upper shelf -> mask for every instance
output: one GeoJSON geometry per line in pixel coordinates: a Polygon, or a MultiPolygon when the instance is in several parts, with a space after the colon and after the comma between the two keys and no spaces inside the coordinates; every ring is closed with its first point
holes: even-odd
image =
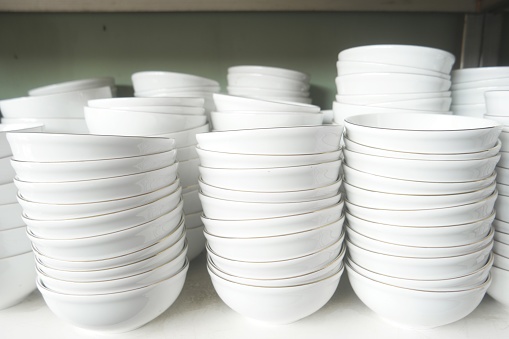
{"type": "Polygon", "coordinates": [[[363,0],[0,0],[0,12],[185,12],[208,11],[371,11],[404,12],[434,12],[467,13],[481,12],[499,7],[509,2],[504,0],[363,0]]]}

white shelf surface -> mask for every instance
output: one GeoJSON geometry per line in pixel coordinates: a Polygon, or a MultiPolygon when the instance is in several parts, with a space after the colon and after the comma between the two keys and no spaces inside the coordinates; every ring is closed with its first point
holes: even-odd
{"type": "Polygon", "coordinates": [[[219,299],[212,286],[205,265],[205,256],[203,252],[198,258],[192,261],[184,289],[178,299],[167,311],[150,323],[134,331],[122,334],[101,336],[97,334],[76,329],[59,319],[46,307],[43,299],[37,290],[22,303],[6,310],[0,311],[0,338],[19,339],[35,338],[40,339],[121,338],[142,338],[146,339],[171,338],[247,339],[252,338],[276,339],[287,338],[365,338],[418,339],[422,338],[445,339],[505,339],[509,338],[509,310],[487,296],[475,311],[467,317],[455,323],[435,329],[419,331],[407,330],[388,325],[362,304],[352,291],[345,274],[334,296],[323,308],[314,314],[293,324],[282,326],[267,326],[244,318],[230,309],[219,299]]]}

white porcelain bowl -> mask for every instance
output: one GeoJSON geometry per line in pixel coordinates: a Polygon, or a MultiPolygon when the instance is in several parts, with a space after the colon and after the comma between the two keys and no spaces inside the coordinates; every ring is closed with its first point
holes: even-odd
{"type": "Polygon", "coordinates": [[[214,131],[244,130],[249,129],[272,128],[287,127],[316,126],[322,125],[323,117],[321,113],[266,113],[262,112],[252,113],[213,112],[212,112],[211,115],[214,131]]]}
{"type": "Polygon", "coordinates": [[[50,310],[58,317],[76,327],[102,333],[120,333],[130,331],[142,326],[157,317],[173,304],[179,295],[183,287],[189,265],[187,262],[180,272],[168,279],[137,289],[118,293],[91,295],[84,295],[62,294],[51,290],[42,285],[40,280],[37,281],[37,286],[50,310]]]}
{"type": "Polygon", "coordinates": [[[408,279],[429,280],[450,279],[464,276],[476,271],[484,266],[488,261],[490,256],[493,243],[478,251],[459,256],[445,257],[432,257],[428,258],[396,256],[375,252],[362,248],[347,240],[347,247],[352,261],[368,270],[381,274],[399,278],[408,279]]]}
{"type": "Polygon", "coordinates": [[[501,231],[497,231],[495,234],[495,240],[496,240],[507,245],[509,245],[509,234],[501,231]]]}
{"type": "Polygon", "coordinates": [[[134,88],[136,92],[160,88],[172,88],[198,86],[217,86],[219,85],[217,81],[199,76],[189,74],[173,72],[155,71],[145,71],[132,74],[132,80],[134,88]]]}
{"type": "Polygon", "coordinates": [[[85,120],[82,118],[18,118],[2,118],[2,123],[7,125],[8,124],[21,124],[36,123],[40,123],[44,125],[44,131],[51,133],[66,133],[81,134],[85,134],[89,133],[85,120]]]}
{"type": "Polygon", "coordinates": [[[11,147],[7,139],[6,134],[9,132],[41,132],[43,129],[43,124],[39,123],[30,123],[28,124],[23,124],[19,125],[11,124],[0,124],[0,158],[4,158],[8,156],[12,155],[11,147]]]}
{"type": "Polygon", "coordinates": [[[286,78],[303,81],[309,81],[309,75],[303,72],[298,71],[290,69],[269,66],[249,65],[241,65],[229,67],[227,71],[229,74],[244,73],[255,73],[286,78]]]}
{"type": "Polygon", "coordinates": [[[338,60],[336,64],[337,72],[339,76],[351,74],[366,73],[393,73],[414,74],[418,74],[438,77],[450,80],[450,75],[445,73],[427,69],[394,64],[375,62],[354,61],[342,60],[338,60]]]}
{"type": "Polygon", "coordinates": [[[451,105],[451,111],[452,111],[454,115],[465,116],[473,117],[478,118],[483,118],[483,117],[486,112],[486,105],[483,103],[479,104],[455,104],[451,105]]]}
{"type": "Polygon", "coordinates": [[[239,284],[223,279],[209,271],[214,288],[220,297],[230,308],[244,316],[262,322],[272,324],[286,324],[294,322],[316,312],[327,303],[334,293],[338,286],[342,271],[322,280],[308,284],[288,287],[261,287],[239,284]]]}
{"type": "Polygon", "coordinates": [[[153,106],[176,106],[199,107],[203,107],[205,101],[204,98],[180,98],[176,97],[172,98],[147,98],[125,97],[119,98],[101,99],[89,100],[87,105],[91,107],[111,108],[120,107],[141,107],[145,108],[153,106]]]}
{"type": "MultiPolygon", "coordinates": [[[[509,244],[499,241],[495,238],[493,250],[494,253],[509,258],[509,244]]],[[[500,233],[501,232],[497,231],[496,230],[495,235],[499,235],[500,233]]]]}
{"type": "Polygon", "coordinates": [[[452,91],[452,103],[455,105],[478,104],[485,104],[485,98],[484,96],[486,92],[498,90],[509,90],[509,85],[504,86],[498,86],[482,87],[478,87],[466,89],[460,89],[452,91]]]}
{"type": "Polygon", "coordinates": [[[418,329],[429,329],[453,323],[467,316],[478,306],[491,283],[491,277],[479,286],[470,289],[453,291],[431,291],[402,288],[387,284],[365,277],[346,265],[353,290],[363,303],[383,319],[399,327],[418,329]]]}
{"type": "Polygon", "coordinates": [[[462,246],[479,241],[487,236],[490,232],[491,225],[495,217],[495,213],[479,221],[464,224],[433,227],[422,227],[402,226],[386,224],[368,221],[347,212],[346,214],[348,226],[353,230],[368,237],[389,243],[400,244],[409,246],[432,247],[445,247],[462,246]]]}
{"type": "Polygon", "coordinates": [[[156,137],[163,137],[173,139],[175,140],[175,147],[182,148],[192,146],[197,144],[196,134],[200,133],[204,133],[209,132],[210,128],[209,123],[201,126],[194,128],[177,132],[164,134],[156,135],[156,137]]]}
{"type": "Polygon", "coordinates": [[[186,236],[189,246],[187,254],[188,258],[190,261],[194,259],[201,254],[205,248],[206,244],[206,239],[204,235],[204,226],[200,226],[198,227],[186,229],[186,236]]]}
{"type": "Polygon", "coordinates": [[[465,68],[453,70],[451,74],[454,83],[462,83],[478,81],[492,79],[496,78],[509,77],[509,67],[476,67],[474,68],[465,68]]]}
{"type": "Polygon", "coordinates": [[[379,104],[393,102],[406,101],[443,98],[451,98],[451,91],[439,91],[441,92],[417,93],[394,93],[390,94],[354,95],[336,95],[335,98],[337,102],[355,105],[365,105],[376,106],[379,104]]]}
{"type": "Polygon", "coordinates": [[[94,77],[96,78],[91,78],[75,80],[57,83],[44,86],[32,89],[27,92],[31,96],[39,96],[78,91],[86,89],[91,89],[105,87],[115,88],[115,81],[113,77],[94,77]]]}
{"type": "Polygon", "coordinates": [[[316,113],[320,112],[320,107],[314,105],[297,103],[292,103],[281,101],[256,99],[215,93],[213,96],[215,105],[219,112],[246,110],[249,111],[269,111],[292,112],[303,112],[316,113]]]}
{"type": "Polygon", "coordinates": [[[509,116],[509,113],[507,109],[507,105],[509,104],[509,91],[490,91],[485,93],[486,113],[490,115],[501,116],[509,116]]]}
{"type": "Polygon", "coordinates": [[[470,89],[482,87],[509,86],[509,76],[505,77],[497,78],[481,80],[461,83],[455,83],[451,86],[451,90],[453,91],[457,90],[470,89]]]}
{"type": "Polygon", "coordinates": [[[497,231],[500,231],[504,233],[509,233],[509,222],[505,222],[498,219],[496,219],[493,221],[493,225],[497,231]]]}
{"type": "Polygon", "coordinates": [[[497,177],[497,183],[506,184],[504,185],[509,185],[509,168],[507,168],[498,166],[496,167],[497,177]]]}
{"type": "MultiPolygon", "coordinates": [[[[141,107],[125,106],[119,106],[117,107],[105,107],[103,109],[110,109],[124,111],[142,112],[153,113],[162,113],[172,115],[205,115],[205,108],[201,107],[177,106],[145,106],[141,107]]],[[[96,107],[88,106],[87,107],[102,109],[103,107],[96,107]]]]}
{"type": "Polygon", "coordinates": [[[307,255],[318,251],[327,247],[336,242],[345,235],[343,230],[342,232],[343,218],[337,221],[306,231],[270,237],[244,238],[232,238],[220,237],[210,234],[206,229],[204,233],[209,246],[216,254],[226,258],[234,260],[259,262],[257,261],[274,261],[291,259],[307,255]]]}
{"type": "Polygon", "coordinates": [[[499,123],[505,126],[509,126],[509,116],[500,116],[484,114],[484,119],[486,119],[494,121],[499,123]]]}
{"type": "Polygon", "coordinates": [[[220,152],[249,154],[282,155],[310,154],[337,151],[340,147],[340,140],[342,133],[343,127],[335,125],[329,125],[325,126],[316,126],[285,128],[277,128],[250,130],[202,133],[196,135],[197,140],[200,148],[206,150],[220,152]]]}
{"type": "Polygon", "coordinates": [[[0,205],[11,204],[17,202],[16,197],[17,193],[17,189],[13,182],[9,182],[11,183],[1,184],[0,187],[0,205]]]}
{"type": "Polygon", "coordinates": [[[494,253],[494,266],[505,270],[509,270],[509,258],[497,253],[494,253]]]}
{"type": "Polygon", "coordinates": [[[379,107],[399,109],[407,109],[428,111],[441,112],[445,114],[450,111],[450,107],[452,100],[450,97],[439,97],[437,98],[419,99],[411,100],[399,101],[380,103],[370,105],[370,107],[379,107]]]}
{"type": "Polygon", "coordinates": [[[488,289],[487,293],[494,299],[500,303],[507,307],[509,306],[509,291],[507,290],[507,286],[509,282],[509,271],[496,267],[492,267],[491,272],[492,282],[488,289]]]}
{"type": "Polygon", "coordinates": [[[305,166],[283,167],[267,169],[239,169],[217,168],[211,168],[200,166],[199,169],[202,180],[208,184],[222,188],[237,190],[243,190],[259,192],[277,192],[286,191],[305,190],[317,188],[332,184],[338,180],[341,160],[338,160],[330,162],[305,166]]]}
{"type": "Polygon", "coordinates": [[[508,210],[509,202],[509,196],[499,195],[495,204],[495,209],[497,212],[497,219],[498,219],[505,222],[509,222],[509,208],[508,210]]]}
{"type": "Polygon", "coordinates": [[[135,91],[135,96],[146,97],[202,97],[209,96],[213,93],[218,93],[221,89],[218,84],[210,84],[208,85],[203,85],[170,87],[171,86],[163,87],[159,87],[149,90],[139,91],[135,91]]]}
{"type": "Polygon", "coordinates": [[[348,117],[345,121],[346,136],[352,141],[367,146],[402,152],[430,153],[443,154],[468,153],[484,151],[493,147],[497,144],[499,135],[502,130],[502,126],[496,122],[468,117],[421,114],[410,115],[400,114],[369,114],[365,115],[348,117]]]}
{"type": "Polygon", "coordinates": [[[406,210],[374,209],[352,204],[347,200],[345,203],[349,212],[353,215],[369,221],[380,223],[402,226],[425,227],[443,226],[456,225],[473,222],[486,218],[492,214],[493,210],[498,194],[496,192],[487,198],[477,202],[469,204],[451,207],[436,209],[406,210]]]}
{"type": "Polygon", "coordinates": [[[343,61],[343,60],[381,63],[395,65],[419,68],[447,74],[449,74],[455,61],[454,55],[446,51],[439,49],[422,46],[380,44],[382,45],[369,45],[350,48],[342,51],[338,55],[338,60],[343,61]]]}
{"type": "Polygon", "coordinates": [[[21,207],[18,203],[12,203],[10,204],[0,205],[0,216],[1,214],[0,223],[0,231],[20,227],[25,225],[21,217],[23,211],[21,207]]]}
{"type": "MultiPolygon", "coordinates": [[[[286,98],[302,99],[303,100],[308,98],[310,94],[309,91],[304,91],[300,89],[296,90],[284,89],[271,89],[259,87],[232,86],[231,86],[227,86],[227,91],[229,95],[250,97],[255,98],[273,100],[280,100],[281,97],[286,98]]],[[[285,101],[291,101],[290,99],[285,101]]]]}
{"type": "Polygon", "coordinates": [[[310,86],[308,81],[302,81],[283,77],[264,74],[256,73],[228,73],[227,77],[228,85],[236,87],[255,87],[267,89],[273,89],[293,91],[300,91],[304,92],[308,91],[310,86]]]}
{"type": "Polygon", "coordinates": [[[165,152],[140,156],[112,159],[85,161],[59,162],[34,162],[20,161],[12,159],[11,164],[15,171],[18,179],[22,181],[37,182],[59,182],[89,180],[101,179],[120,176],[131,175],[155,170],[170,166],[175,162],[177,152],[176,149],[165,152]]]}
{"type": "Polygon", "coordinates": [[[155,113],[139,111],[127,111],[105,108],[93,108],[88,106],[84,107],[86,123],[91,134],[112,135],[132,135],[136,136],[147,135],[153,135],[176,132],[201,126],[205,124],[207,117],[204,115],[183,115],[175,114],[155,113]]]}
{"type": "Polygon", "coordinates": [[[111,98],[112,95],[110,87],[106,87],[83,89],[51,94],[48,94],[10,99],[0,101],[0,108],[3,118],[40,118],[44,119],[51,118],[84,118],[83,106],[87,104],[88,100],[104,98],[111,98]]]}
{"type": "Polygon", "coordinates": [[[3,230],[0,231],[0,258],[5,258],[20,255],[27,252],[31,250],[31,245],[29,240],[26,234],[26,227],[24,226],[3,230]]]}
{"type": "Polygon", "coordinates": [[[174,164],[160,169],[129,175],[108,178],[78,181],[58,182],[32,182],[22,181],[15,178],[14,181],[19,191],[20,196],[27,200],[44,203],[53,203],[57,204],[66,203],[88,203],[120,199],[148,193],[159,189],[169,185],[175,181],[177,177],[177,170],[178,162],[174,164]]]}
{"type": "Polygon", "coordinates": [[[36,286],[35,285],[36,273],[34,267],[34,255],[32,251],[27,252],[19,255],[4,258],[0,258],[0,277],[2,281],[2,287],[0,290],[0,310],[2,310],[13,306],[19,303],[35,290],[36,286]]]}
{"type": "Polygon", "coordinates": [[[33,133],[11,132],[6,135],[12,150],[13,158],[19,161],[50,162],[100,160],[114,158],[132,157],[169,151],[175,148],[175,144],[174,140],[167,138],[124,136],[96,135],[83,135],[51,133],[33,133]]]}
{"type": "Polygon", "coordinates": [[[497,166],[505,168],[509,168],[509,152],[500,152],[501,157],[499,162],[498,162],[497,166]]]}

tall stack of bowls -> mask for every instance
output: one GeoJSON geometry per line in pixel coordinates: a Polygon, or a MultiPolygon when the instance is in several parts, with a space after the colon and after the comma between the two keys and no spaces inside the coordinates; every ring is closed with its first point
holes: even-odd
{"type": "Polygon", "coordinates": [[[482,118],[486,111],[484,93],[488,91],[509,90],[509,67],[482,67],[478,68],[470,68],[454,70],[452,73],[452,104],[451,109],[455,115],[468,116],[482,118]]]}
{"type": "Polygon", "coordinates": [[[174,302],[183,287],[188,267],[180,186],[177,172],[176,153],[173,140],[166,138],[152,138],[67,134],[9,132],[7,137],[12,149],[12,163],[16,173],[15,183],[18,189],[18,199],[23,209],[23,216],[36,258],[37,277],[36,284],[50,309],[60,318],[79,328],[101,332],[125,332],[141,326],[158,316],[174,302]]]}
{"type": "Polygon", "coordinates": [[[254,129],[281,127],[314,126],[323,124],[323,114],[318,106],[308,104],[294,103],[282,101],[267,100],[220,94],[214,94],[214,98],[216,109],[211,115],[213,128],[214,131],[223,131],[245,129],[254,129]]]}
{"type": "Polygon", "coordinates": [[[207,117],[205,116],[204,99],[187,97],[183,98],[171,97],[173,98],[116,98],[100,100],[91,100],[85,108],[86,122],[91,133],[103,135],[150,136],[165,137],[175,139],[178,165],[178,174],[182,188],[185,218],[189,247],[188,254],[190,261],[200,254],[205,248],[205,239],[203,235],[203,225],[200,219],[202,210],[198,195],[198,174],[199,159],[195,149],[196,142],[195,133],[208,131],[207,117]]]}
{"type": "Polygon", "coordinates": [[[494,170],[499,158],[501,125],[485,119],[442,115],[416,114],[369,114],[349,117],[345,121],[345,163],[343,167],[345,176],[347,232],[349,257],[346,265],[352,287],[359,298],[380,317],[399,326],[415,328],[431,328],[454,322],[466,316],[477,307],[491,282],[489,271],[493,261],[492,253],[494,231],[491,225],[495,215],[494,207],[497,195],[494,170]]]}
{"type": "Polygon", "coordinates": [[[35,289],[35,280],[34,259],[29,240],[26,235],[26,227],[21,217],[22,212],[21,207],[17,202],[16,196],[17,190],[13,182],[15,173],[10,164],[10,160],[12,153],[5,134],[10,131],[16,131],[37,132],[42,130],[42,124],[29,124],[17,125],[13,124],[11,125],[0,125],[0,247],[0,281],[2,281],[2,287],[0,290],[0,310],[13,306],[19,303],[35,289]]]}
{"type": "Polygon", "coordinates": [[[276,100],[311,104],[310,91],[310,78],[308,74],[294,70],[275,67],[248,65],[236,66],[228,68],[227,81],[228,85],[227,90],[228,94],[247,97],[270,100],[276,100]]]}
{"type": "Polygon", "coordinates": [[[215,110],[212,94],[220,92],[220,86],[218,82],[214,80],[199,76],[188,74],[172,72],[156,71],[135,72],[132,76],[132,81],[134,88],[136,97],[201,97],[205,99],[205,106],[207,118],[210,122],[210,112],[215,110]]]}
{"type": "Polygon", "coordinates": [[[507,287],[509,286],[509,90],[507,91],[491,91],[485,93],[486,107],[486,113],[484,117],[491,120],[497,121],[504,125],[500,138],[502,142],[501,154],[501,158],[496,169],[497,173],[497,187],[499,194],[495,207],[497,212],[496,218],[493,223],[495,229],[494,252],[495,259],[494,264],[491,270],[492,279],[492,283],[488,290],[488,294],[509,308],[509,291],[507,287]]]}
{"type": "Polygon", "coordinates": [[[339,53],[337,65],[338,75],[336,79],[337,93],[336,99],[333,103],[334,121],[342,125],[345,118],[353,115],[375,113],[425,113],[450,114],[451,94],[449,90],[451,85],[450,74],[455,58],[451,53],[438,49],[426,47],[405,45],[370,45],[346,49],[339,53]]]}
{"type": "Polygon", "coordinates": [[[46,132],[72,133],[88,133],[84,117],[83,106],[85,106],[88,100],[106,98],[112,98],[112,89],[115,89],[113,78],[94,78],[73,81],[50,85],[43,87],[30,90],[28,97],[22,97],[4,100],[0,101],[0,110],[2,113],[2,118],[1,122],[4,124],[23,123],[40,123],[44,124],[46,132]]]}
{"type": "MultiPolygon", "coordinates": [[[[197,135],[198,143],[197,150],[201,160],[200,173],[200,198],[202,202],[208,255],[208,269],[216,292],[228,306],[245,317],[272,324],[281,324],[294,322],[317,311],[330,299],[336,289],[344,269],[342,261],[345,251],[343,244],[343,200],[339,190],[343,179],[339,175],[342,158],[339,146],[341,126],[311,126],[261,128],[213,132],[197,135]]],[[[217,106],[222,108],[228,97],[218,97],[217,106]]],[[[280,103],[275,103],[270,112],[275,115],[280,103]]],[[[232,104],[237,103],[237,97],[232,97],[232,104]]],[[[253,110],[248,104],[246,109],[253,110]]],[[[296,104],[296,109],[303,106],[296,104]]]]}

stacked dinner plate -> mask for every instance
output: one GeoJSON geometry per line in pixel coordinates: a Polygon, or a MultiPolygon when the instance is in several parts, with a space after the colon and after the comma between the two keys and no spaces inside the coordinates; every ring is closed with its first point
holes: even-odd
{"type": "Polygon", "coordinates": [[[21,208],[16,199],[16,188],[13,182],[14,175],[14,171],[10,164],[10,160],[12,153],[5,135],[9,131],[42,131],[42,124],[30,124],[16,125],[12,125],[0,125],[0,239],[0,281],[2,281],[2,287],[0,290],[0,310],[13,306],[21,301],[35,289],[35,276],[33,255],[29,241],[26,235],[26,228],[21,216],[21,208]]]}
{"type": "Polygon", "coordinates": [[[186,226],[189,245],[188,254],[190,261],[205,249],[205,239],[203,235],[203,225],[200,219],[202,209],[198,196],[198,171],[199,159],[195,149],[196,140],[195,133],[208,131],[207,119],[205,115],[204,99],[187,97],[183,98],[172,97],[170,98],[117,98],[98,100],[91,100],[85,108],[86,121],[91,133],[98,134],[120,135],[157,136],[175,139],[178,165],[178,174],[182,188],[183,200],[186,226]]]}
{"type": "MultiPolygon", "coordinates": [[[[339,172],[341,161],[339,142],[341,135],[341,126],[318,126],[281,127],[235,130],[198,134],[197,150],[200,157],[200,197],[203,207],[208,256],[208,268],[214,287],[221,298],[229,307],[246,317],[269,323],[291,323],[309,315],[321,308],[330,298],[336,289],[343,270],[343,203],[339,189],[342,181],[339,172]]],[[[217,106],[222,108],[228,98],[218,96],[217,106]]],[[[281,104],[276,102],[271,109],[273,115],[281,104]]],[[[245,98],[246,109],[253,109],[249,104],[249,99],[245,98]]]]}
{"type": "Polygon", "coordinates": [[[451,109],[455,115],[469,116],[482,118],[486,111],[484,93],[488,91],[505,90],[509,90],[509,67],[481,67],[479,68],[470,68],[454,70],[452,73],[452,104],[451,109]]]}
{"type": "Polygon", "coordinates": [[[509,284],[509,90],[507,91],[493,91],[485,93],[486,107],[486,114],[484,118],[500,122],[504,127],[500,138],[502,142],[501,154],[501,158],[496,169],[497,173],[497,187],[499,194],[495,207],[497,212],[496,218],[493,223],[495,229],[494,252],[495,260],[491,272],[493,283],[487,291],[493,298],[509,307],[509,292],[507,288],[509,284]]]}
{"type": "Polygon", "coordinates": [[[188,74],[172,72],[156,71],[145,71],[132,74],[132,81],[135,91],[135,97],[201,97],[205,99],[205,106],[207,116],[210,122],[210,112],[215,110],[212,94],[220,92],[220,86],[217,81],[199,76],[188,74]]]}
{"type": "Polygon", "coordinates": [[[347,267],[351,284],[358,297],[379,316],[400,326],[415,328],[431,328],[454,322],[466,316],[477,307],[491,282],[489,271],[493,261],[492,253],[494,231],[491,226],[495,214],[494,207],[497,195],[494,170],[499,158],[501,125],[488,120],[467,117],[421,114],[369,114],[349,117],[345,121],[345,162],[344,167],[347,214],[348,258],[347,267]]]}
{"type": "Polygon", "coordinates": [[[310,87],[310,78],[308,74],[293,70],[275,67],[247,65],[228,67],[227,81],[228,85],[227,90],[229,94],[234,95],[261,99],[305,103],[310,104],[311,100],[309,91],[310,87]]]}
{"type": "Polygon", "coordinates": [[[455,58],[451,53],[438,49],[418,46],[400,45],[369,45],[344,50],[338,54],[336,86],[338,91],[333,107],[335,123],[342,124],[346,117],[359,114],[380,113],[426,113],[449,114],[451,101],[449,89],[451,85],[450,74],[455,58]]]}
{"type": "Polygon", "coordinates": [[[66,134],[9,132],[7,137],[12,149],[12,164],[16,172],[15,183],[18,189],[18,199],[23,209],[23,219],[27,226],[27,233],[35,253],[37,272],[37,286],[50,309],[59,317],[77,327],[102,332],[125,332],[143,325],[156,317],[172,304],[182,289],[188,267],[180,184],[177,175],[176,153],[173,140],[166,138],[153,138],[66,134]]]}
{"type": "Polygon", "coordinates": [[[43,123],[47,132],[78,133],[88,133],[84,117],[83,107],[90,99],[110,98],[115,87],[113,78],[94,78],[73,81],[51,85],[30,90],[29,93],[30,96],[10,99],[0,101],[0,110],[3,116],[2,121],[3,124],[21,123],[43,123]]]}

